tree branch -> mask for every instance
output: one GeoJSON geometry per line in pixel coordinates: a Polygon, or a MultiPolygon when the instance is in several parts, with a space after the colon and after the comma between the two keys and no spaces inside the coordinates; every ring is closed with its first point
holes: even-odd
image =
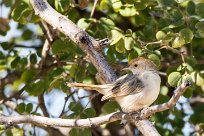
{"type": "Polygon", "coordinates": [[[119,120],[126,120],[133,121],[140,131],[146,136],[159,135],[159,133],[154,133],[157,132],[152,123],[145,119],[146,118],[157,112],[160,112],[174,107],[179,98],[185,91],[188,86],[190,86],[190,82],[189,81],[185,81],[185,82],[180,85],[182,86],[177,87],[175,91],[174,90],[174,94],[168,102],[163,104],[152,106],[148,108],[142,110],[140,114],[132,114],[120,112],[115,112],[104,116],[92,118],[84,119],[69,119],[51,118],[32,115],[11,116],[11,117],[0,116],[0,123],[3,124],[11,124],[9,125],[24,123],[32,123],[36,125],[42,126],[47,125],[47,126],[68,127],[92,127],[119,120]],[[142,119],[144,120],[139,120],[142,119]]]}
{"type": "Polygon", "coordinates": [[[38,98],[39,107],[40,107],[45,117],[49,117],[49,114],[47,110],[46,106],[44,102],[44,93],[38,96],[38,98]]]}
{"type": "Polygon", "coordinates": [[[31,3],[34,9],[36,14],[40,16],[44,21],[50,24],[53,28],[57,29],[64,34],[81,48],[89,57],[89,58],[93,64],[96,68],[102,78],[108,83],[115,81],[117,78],[117,77],[111,67],[110,67],[102,54],[103,53],[98,52],[97,49],[100,49],[99,41],[98,43],[93,37],[89,36],[86,32],[79,28],[71,21],[65,16],[64,16],[57,12],[44,0],[30,0],[31,3]]]}

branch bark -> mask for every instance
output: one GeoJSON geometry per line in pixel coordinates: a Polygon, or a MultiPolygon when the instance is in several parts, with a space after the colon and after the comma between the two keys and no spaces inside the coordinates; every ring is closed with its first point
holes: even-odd
{"type": "Polygon", "coordinates": [[[44,0],[30,0],[31,3],[34,9],[36,14],[40,16],[43,20],[64,34],[81,48],[89,57],[89,58],[93,64],[96,68],[102,78],[108,83],[115,81],[117,77],[112,69],[108,64],[103,55],[99,52],[96,50],[100,49],[100,42],[97,41],[92,37],[86,33],[86,32],[79,28],[71,21],[65,16],[64,16],[57,12],[44,0]]]}
{"type": "Polygon", "coordinates": [[[159,134],[151,122],[143,118],[146,118],[157,112],[160,112],[174,107],[179,98],[185,91],[188,86],[190,86],[190,82],[186,81],[174,91],[174,94],[168,102],[163,104],[152,106],[143,110],[142,110],[140,114],[135,114],[131,115],[127,113],[119,112],[115,112],[104,116],[92,118],[84,119],[71,119],[51,118],[46,117],[31,115],[24,115],[7,117],[1,115],[0,118],[0,124],[6,124],[10,125],[24,123],[32,123],[39,126],[44,126],[44,125],[48,126],[59,127],[92,127],[119,120],[126,120],[133,121],[134,123],[143,134],[143,135],[148,136],[158,136],[159,134]],[[144,120],[139,120],[142,119],[144,120]]]}

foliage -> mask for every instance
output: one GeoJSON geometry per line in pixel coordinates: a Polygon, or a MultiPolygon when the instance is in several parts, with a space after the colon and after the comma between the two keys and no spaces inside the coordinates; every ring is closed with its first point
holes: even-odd
{"type": "MultiPolygon", "coordinates": [[[[155,114],[151,118],[161,135],[178,135],[199,134],[203,129],[203,121],[204,111],[203,107],[199,102],[189,103],[190,100],[199,96],[204,98],[204,78],[203,74],[204,64],[203,58],[204,58],[204,0],[104,0],[98,1],[93,17],[90,17],[90,10],[93,6],[93,2],[86,3],[86,0],[77,1],[53,0],[48,0],[51,6],[56,10],[67,17],[95,38],[108,38],[112,40],[111,45],[103,49],[103,53],[110,65],[114,66],[116,64],[121,65],[121,62],[127,62],[134,58],[141,56],[146,57],[154,61],[162,75],[161,92],[158,99],[155,103],[162,103],[168,101],[172,95],[172,91],[187,78],[194,82],[193,86],[187,90],[183,97],[174,109],[155,114]],[[190,130],[189,125],[193,126],[190,130]]],[[[16,111],[19,114],[32,114],[43,115],[42,111],[43,107],[39,105],[40,97],[44,95],[50,100],[49,95],[55,92],[64,100],[60,94],[66,95],[65,104],[61,103],[57,109],[60,117],[67,118],[89,118],[116,111],[120,108],[116,103],[112,101],[104,103],[99,102],[100,98],[93,93],[87,92],[79,93],[84,90],[75,91],[66,86],[67,82],[79,82],[99,84],[96,75],[97,71],[93,65],[86,61],[86,56],[80,48],[69,40],[66,36],[58,32],[52,33],[54,38],[44,63],[42,60],[42,54],[41,54],[46,37],[41,19],[35,14],[28,0],[1,0],[0,26],[0,63],[1,93],[0,100],[12,95],[13,99],[9,99],[17,104],[16,111]],[[15,32],[12,31],[13,21],[17,26],[15,32]],[[10,33],[20,32],[20,35],[14,36],[10,33]],[[3,16],[3,12],[9,14],[7,17],[3,16]],[[19,95],[14,95],[20,93],[19,95]]],[[[23,135],[23,133],[34,135],[33,129],[27,130],[26,126],[19,126],[4,132],[4,128],[0,128],[0,132],[9,135],[23,135]]],[[[69,134],[74,136],[79,135],[89,135],[98,129],[71,129],[69,134]]],[[[8,107],[1,105],[1,109],[3,113],[8,115],[13,113],[7,111],[8,107]]],[[[45,100],[45,104],[48,110],[52,104],[45,100]]],[[[47,112],[51,115],[56,114],[54,110],[47,112]]],[[[100,128],[105,128],[110,129],[105,125],[100,128]]],[[[114,70],[120,72],[119,68],[114,70]]],[[[120,124],[116,123],[113,125],[117,126],[120,124]]],[[[53,31],[51,27],[47,27],[53,31]]]]}

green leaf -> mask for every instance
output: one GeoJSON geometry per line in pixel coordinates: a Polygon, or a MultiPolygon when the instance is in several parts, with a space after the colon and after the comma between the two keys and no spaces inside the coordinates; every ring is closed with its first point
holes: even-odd
{"type": "Polygon", "coordinates": [[[159,94],[159,95],[155,103],[158,104],[162,104],[166,102],[170,99],[168,95],[159,94]]]}
{"type": "Polygon", "coordinates": [[[186,10],[189,15],[191,15],[195,14],[195,3],[193,1],[189,1],[187,6],[186,9],[186,10]]]}
{"type": "Polygon", "coordinates": [[[90,128],[85,128],[82,132],[80,136],[92,136],[92,134],[90,128]]]}
{"type": "Polygon", "coordinates": [[[185,98],[190,98],[191,97],[193,93],[193,89],[190,87],[191,88],[187,88],[183,95],[185,98]]]}
{"type": "Polygon", "coordinates": [[[62,13],[68,10],[70,2],[71,1],[63,0],[55,0],[54,3],[55,1],[54,5],[55,3],[55,8],[58,12],[62,13]]]}
{"type": "Polygon", "coordinates": [[[59,39],[55,41],[54,42],[52,45],[52,53],[55,54],[59,54],[63,53],[68,52],[69,48],[68,46],[69,46],[66,42],[59,39]]]}
{"type": "Polygon", "coordinates": [[[80,129],[78,128],[79,129],[73,128],[69,131],[69,136],[92,136],[91,131],[89,128],[80,129]]]}
{"type": "Polygon", "coordinates": [[[85,77],[83,81],[83,83],[88,84],[94,84],[94,79],[92,77],[88,76],[89,77],[85,77]]]}
{"type": "Polygon", "coordinates": [[[159,57],[157,55],[153,54],[149,55],[148,58],[154,62],[157,66],[158,67],[160,67],[161,63],[159,57]]]}
{"type": "Polygon", "coordinates": [[[23,13],[27,10],[28,6],[28,5],[22,2],[21,2],[20,6],[17,7],[12,11],[11,16],[15,21],[19,21],[22,16],[23,13]]]}
{"type": "Polygon", "coordinates": [[[75,73],[75,78],[76,82],[82,82],[86,76],[85,69],[81,66],[79,66],[75,73]]]}
{"type": "Polygon", "coordinates": [[[8,42],[1,42],[0,44],[3,49],[6,50],[10,49],[11,46],[10,45],[8,42]]]}
{"type": "Polygon", "coordinates": [[[204,78],[200,73],[196,72],[192,72],[191,75],[193,82],[198,86],[202,86],[204,83],[204,78]]]}
{"type": "Polygon", "coordinates": [[[180,31],[179,33],[181,37],[185,40],[185,44],[190,43],[192,40],[194,36],[192,32],[189,28],[185,28],[181,30],[180,31]]]}
{"type": "Polygon", "coordinates": [[[69,136],[79,136],[79,132],[78,129],[74,128],[72,128],[69,132],[69,136]]]}
{"type": "Polygon", "coordinates": [[[82,105],[80,103],[76,102],[71,102],[68,107],[70,110],[76,113],[80,113],[83,109],[82,105]]]}
{"type": "Polygon", "coordinates": [[[162,31],[158,31],[156,34],[157,41],[158,40],[164,40],[166,36],[166,33],[162,31]]]}
{"type": "Polygon", "coordinates": [[[203,120],[200,119],[204,118],[204,106],[201,104],[195,104],[195,106],[192,106],[194,112],[195,113],[191,115],[189,121],[194,124],[196,125],[197,124],[203,123],[203,120]]]}
{"type": "Polygon", "coordinates": [[[25,83],[27,84],[32,82],[32,80],[33,80],[36,73],[36,71],[34,70],[25,70],[22,74],[20,80],[25,83]]]}
{"type": "Polygon", "coordinates": [[[25,2],[21,1],[21,3],[15,8],[14,9],[12,12],[11,17],[16,21],[22,24],[25,24],[31,22],[35,22],[39,21],[39,17],[34,14],[34,12],[29,5],[25,2]]]}
{"type": "Polygon", "coordinates": [[[133,16],[137,14],[137,12],[134,6],[132,5],[125,5],[127,6],[123,6],[119,11],[119,12],[122,16],[127,17],[133,16]]]}
{"type": "Polygon", "coordinates": [[[25,67],[28,63],[28,62],[27,58],[22,58],[21,60],[20,58],[20,63],[22,67],[25,67]]]}
{"type": "Polygon", "coordinates": [[[187,63],[193,67],[195,67],[197,63],[197,61],[195,57],[189,57],[191,56],[187,57],[186,58],[187,63]]]}
{"type": "Polygon", "coordinates": [[[92,108],[88,108],[84,110],[80,115],[81,118],[84,119],[88,118],[95,117],[96,113],[96,111],[92,108]]]}
{"type": "Polygon", "coordinates": [[[70,76],[73,77],[74,77],[78,67],[75,63],[74,65],[72,65],[70,70],[69,73],[70,71],[70,76]]]}
{"type": "MultiPolygon", "coordinates": [[[[11,130],[12,134],[11,136],[24,136],[24,132],[23,129],[16,128],[12,128],[11,130]]],[[[5,135],[8,136],[10,135],[5,135]]]]}
{"type": "Polygon", "coordinates": [[[18,56],[16,57],[12,60],[10,66],[11,64],[11,68],[16,68],[16,67],[20,65],[18,65],[20,62],[20,57],[18,56]]]}
{"type": "Polygon", "coordinates": [[[26,104],[25,103],[21,103],[17,105],[17,111],[22,114],[24,111],[25,113],[26,104]]]}
{"type": "Polygon", "coordinates": [[[112,6],[114,11],[117,12],[119,11],[122,5],[122,2],[119,0],[111,0],[112,6]]]}
{"type": "Polygon", "coordinates": [[[3,5],[4,3],[6,7],[11,7],[14,2],[14,0],[3,0],[3,5]]]}
{"type": "Polygon", "coordinates": [[[26,106],[25,112],[26,111],[27,113],[31,113],[33,109],[33,104],[32,103],[28,103],[26,106]]]}
{"type": "Polygon", "coordinates": [[[37,63],[37,58],[36,54],[32,53],[34,54],[31,54],[29,60],[30,58],[30,63],[35,64],[37,63]]]}
{"type": "Polygon", "coordinates": [[[42,80],[41,80],[37,82],[32,84],[31,86],[27,86],[25,90],[30,94],[28,95],[37,96],[38,96],[42,94],[45,90],[45,85],[46,85],[44,81],[42,80]]]}
{"type": "Polygon", "coordinates": [[[200,16],[203,16],[204,14],[204,3],[198,3],[196,6],[195,12],[200,16]]]}
{"type": "Polygon", "coordinates": [[[113,29],[115,30],[111,30],[111,39],[112,41],[110,45],[113,45],[117,43],[123,36],[123,35],[120,31],[113,29]]]}
{"type": "Polygon", "coordinates": [[[144,0],[141,0],[141,2],[135,2],[134,5],[135,9],[138,10],[143,10],[147,7],[147,3],[144,2],[144,0]]]}
{"type": "Polygon", "coordinates": [[[117,102],[113,101],[108,101],[110,102],[105,103],[102,108],[103,113],[108,113],[106,114],[111,113],[117,111],[119,108],[119,104],[118,106],[117,102]]]}
{"type": "Polygon", "coordinates": [[[27,29],[23,32],[22,37],[24,40],[30,40],[32,37],[33,32],[31,30],[27,29]]]}
{"type": "Polygon", "coordinates": [[[167,7],[165,6],[169,7],[174,5],[175,1],[173,0],[157,0],[157,1],[159,4],[160,5],[164,7],[167,7]]]}
{"type": "Polygon", "coordinates": [[[108,0],[101,0],[100,4],[99,8],[100,6],[100,10],[107,10],[109,8],[108,4],[109,6],[108,0]]]}
{"type": "Polygon", "coordinates": [[[185,44],[185,40],[181,37],[177,36],[173,41],[172,46],[173,48],[177,48],[181,47],[185,44]]]}
{"type": "Polygon", "coordinates": [[[115,25],[115,23],[110,19],[103,17],[101,17],[100,20],[101,23],[109,26],[110,27],[114,27],[115,25]]]}
{"type": "Polygon", "coordinates": [[[115,45],[115,48],[117,52],[122,53],[125,51],[124,40],[122,39],[120,39],[119,42],[118,41],[115,45]]]}
{"type": "Polygon", "coordinates": [[[162,95],[167,95],[169,90],[168,91],[168,87],[164,86],[162,86],[160,90],[162,91],[160,91],[162,95]]]}
{"type": "Polygon", "coordinates": [[[91,24],[94,20],[92,19],[81,18],[77,23],[77,26],[83,29],[87,29],[91,24]]]}
{"type": "Polygon", "coordinates": [[[181,78],[181,76],[180,72],[172,72],[168,77],[168,82],[170,86],[175,87],[176,87],[178,82],[181,78]]]}
{"type": "Polygon", "coordinates": [[[91,74],[95,76],[97,72],[96,68],[91,64],[89,64],[87,68],[87,69],[89,72],[91,74]]]}
{"type": "Polygon", "coordinates": [[[128,55],[128,62],[129,62],[133,59],[138,57],[138,56],[137,52],[133,50],[134,51],[131,51],[128,55]]]}
{"type": "Polygon", "coordinates": [[[125,49],[127,50],[131,50],[134,45],[134,41],[132,37],[124,37],[125,49]]]}
{"type": "Polygon", "coordinates": [[[200,37],[204,37],[204,21],[199,21],[201,22],[196,23],[195,28],[197,29],[197,33],[200,37]]]}
{"type": "Polygon", "coordinates": [[[49,90],[53,89],[51,88],[56,88],[56,89],[60,88],[61,84],[62,84],[63,80],[61,77],[57,77],[59,78],[54,78],[56,79],[52,80],[49,86],[49,90]]]}
{"type": "Polygon", "coordinates": [[[64,71],[65,70],[61,67],[58,67],[56,68],[49,73],[50,76],[52,77],[56,77],[61,75],[64,71]]]}

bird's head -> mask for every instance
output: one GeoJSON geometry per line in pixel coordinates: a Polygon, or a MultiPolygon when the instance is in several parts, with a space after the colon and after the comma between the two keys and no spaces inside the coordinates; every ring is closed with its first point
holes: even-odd
{"type": "Polygon", "coordinates": [[[122,69],[124,70],[128,70],[132,71],[132,72],[136,70],[136,71],[140,70],[155,71],[158,69],[157,67],[151,60],[140,57],[138,58],[136,58],[130,61],[129,63],[129,67],[122,69]]]}

